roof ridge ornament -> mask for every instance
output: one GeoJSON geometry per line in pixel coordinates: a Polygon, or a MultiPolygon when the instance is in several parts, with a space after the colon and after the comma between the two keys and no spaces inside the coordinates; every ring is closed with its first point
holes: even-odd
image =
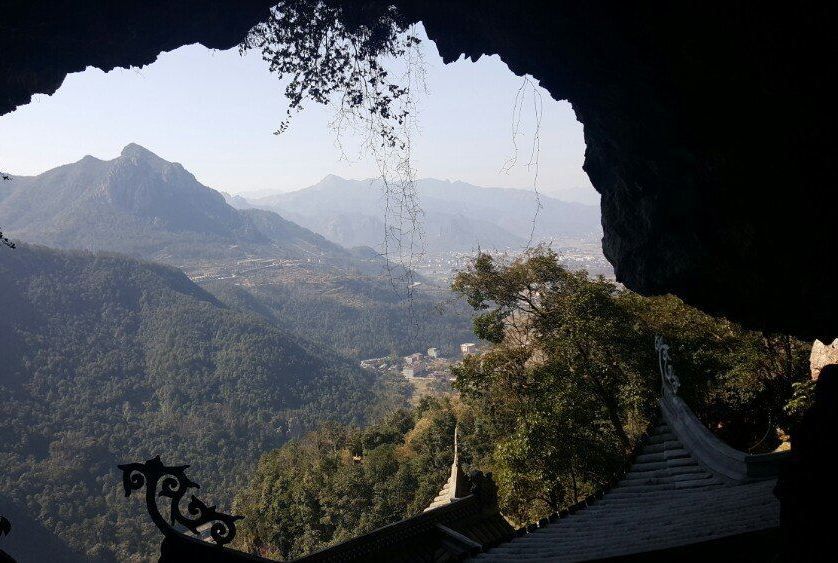
{"type": "Polygon", "coordinates": [[[459,460],[458,453],[458,446],[459,424],[458,420],[455,425],[454,434],[454,464],[457,464],[459,460]]]}
{"type": "Polygon", "coordinates": [[[672,393],[677,395],[681,384],[678,378],[674,373],[669,352],[669,346],[661,335],[655,335],[655,349],[658,355],[659,368],[662,380],[662,386],[669,389],[672,393]]]}
{"type": "Polygon", "coordinates": [[[232,541],[236,534],[235,522],[243,517],[217,512],[215,506],[208,506],[192,494],[186,506],[187,515],[182,514],[180,503],[189,490],[200,488],[198,484],[190,480],[184,472],[190,465],[174,466],[164,466],[159,455],[144,463],[123,464],[118,466],[123,472],[122,478],[126,497],[130,496],[131,492],[140,490],[145,486],[147,508],[152,519],[159,529],[166,535],[180,533],[174,526],[180,524],[196,535],[200,534],[199,528],[203,528],[210,523],[210,538],[220,547],[232,541]],[[157,497],[167,497],[171,502],[169,519],[164,518],[159,509],[157,502],[157,497]]]}

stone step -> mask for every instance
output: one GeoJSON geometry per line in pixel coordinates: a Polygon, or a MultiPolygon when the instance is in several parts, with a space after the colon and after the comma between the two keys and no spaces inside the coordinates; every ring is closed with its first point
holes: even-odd
{"type": "Polygon", "coordinates": [[[682,466],[697,466],[698,464],[690,457],[686,457],[684,458],[677,458],[660,461],[648,461],[641,463],[636,463],[631,466],[630,471],[635,472],[653,471],[663,469],[682,466]]]}
{"type": "Polygon", "coordinates": [[[638,455],[635,461],[635,464],[640,464],[650,462],[655,462],[666,461],[672,459],[687,458],[691,457],[688,451],[682,447],[678,449],[674,449],[656,453],[645,453],[638,455]]]}
{"type": "Polygon", "coordinates": [[[691,490],[711,488],[719,488],[724,484],[716,478],[713,478],[696,482],[676,483],[656,486],[621,487],[608,492],[607,499],[637,498],[639,496],[646,496],[651,500],[653,499],[652,495],[658,495],[664,499],[669,492],[676,491],[691,490]]]}
{"type": "Polygon", "coordinates": [[[657,434],[650,435],[647,439],[646,444],[656,444],[661,442],[674,441],[678,441],[677,437],[671,432],[668,431],[657,434]]]}
{"type": "Polygon", "coordinates": [[[680,441],[674,440],[666,440],[664,441],[659,441],[652,443],[648,443],[642,450],[641,454],[657,453],[669,450],[675,450],[684,449],[684,448],[680,441]]]}
{"type": "Polygon", "coordinates": [[[692,474],[709,474],[706,470],[696,464],[692,465],[682,465],[659,470],[645,471],[636,471],[632,470],[625,474],[625,479],[638,479],[664,477],[692,474]]]}
{"type": "Polygon", "coordinates": [[[658,476],[651,475],[629,476],[618,482],[614,490],[626,487],[660,485],[665,484],[695,481],[701,481],[713,478],[713,475],[702,471],[696,471],[679,474],[669,474],[658,476]]]}
{"type": "MultiPolygon", "coordinates": [[[[766,505],[772,503],[754,502],[742,503],[733,498],[724,503],[710,504],[696,509],[695,503],[676,503],[661,505],[651,508],[640,507],[635,510],[627,510],[616,507],[591,507],[581,512],[552,523],[530,535],[534,537],[548,532],[561,535],[567,531],[581,527],[583,532],[589,528],[609,528],[619,521],[627,522],[627,526],[636,527],[652,522],[658,522],[662,525],[673,525],[685,522],[689,523],[699,520],[713,521],[719,516],[726,514],[739,517],[751,514],[758,515],[764,513],[766,505]],[[672,520],[673,509],[685,513],[681,520],[672,520]]],[[[774,517],[773,513],[769,516],[774,517]]]]}

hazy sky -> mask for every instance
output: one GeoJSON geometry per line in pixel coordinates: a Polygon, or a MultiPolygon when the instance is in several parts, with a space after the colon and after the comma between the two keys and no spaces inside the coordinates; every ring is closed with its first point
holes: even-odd
{"type": "MultiPolygon", "coordinates": [[[[36,96],[32,103],[0,118],[0,168],[13,173],[32,175],[90,154],[103,159],[114,158],[128,142],[137,142],[169,160],[180,162],[207,186],[235,193],[294,190],[313,184],[329,173],[351,178],[367,178],[379,175],[370,157],[344,161],[335,145],[335,134],[329,127],[334,110],[312,104],[295,116],[287,133],[273,135],[287,108],[280,83],[256,53],[241,57],[236,50],[216,51],[193,45],[160,55],[156,63],[140,69],[117,69],[108,73],[92,68],[69,76],[54,96],[36,96]]],[[[427,73],[428,94],[420,96],[418,117],[421,130],[413,138],[413,161],[420,177],[460,180],[479,185],[532,188],[535,172],[520,164],[507,173],[500,171],[513,150],[512,131],[514,102],[523,79],[512,74],[497,56],[443,65],[434,46],[420,30],[427,73]]],[[[568,103],[554,101],[540,88],[542,105],[538,186],[541,191],[566,199],[591,202],[599,199],[581,168],[585,149],[581,127],[568,103]]],[[[519,163],[528,161],[535,120],[531,92],[523,105],[519,163]]]]}

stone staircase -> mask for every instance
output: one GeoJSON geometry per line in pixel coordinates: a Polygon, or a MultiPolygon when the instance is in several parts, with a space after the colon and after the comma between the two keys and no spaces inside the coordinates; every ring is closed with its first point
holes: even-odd
{"type": "Polygon", "coordinates": [[[642,449],[624,478],[599,500],[576,512],[477,556],[480,561],[583,561],[670,548],[779,526],[779,505],[772,493],[774,479],[750,482],[732,482],[708,470],[693,457],[664,418],[662,423],[652,429],[642,449]]]}

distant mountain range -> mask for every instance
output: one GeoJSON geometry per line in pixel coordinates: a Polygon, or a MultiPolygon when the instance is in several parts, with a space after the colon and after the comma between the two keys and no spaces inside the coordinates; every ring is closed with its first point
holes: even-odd
{"type": "MultiPolygon", "coordinates": [[[[244,258],[315,258],[346,263],[358,258],[359,252],[346,249],[362,246],[383,250],[385,203],[381,180],[348,180],[332,175],[306,189],[249,200],[242,196],[218,192],[199,183],[183,166],[163,159],[137,144],[128,144],[119,157],[107,161],[88,156],[75,163],[60,166],[36,176],[16,176],[12,181],[0,183],[0,224],[6,236],[59,248],[115,251],[180,265],[184,260],[244,258]]],[[[466,183],[425,179],[417,181],[425,249],[433,252],[520,248],[532,239],[538,241],[567,237],[595,237],[601,230],[598,206],[566,202],[529,190],[478,187],[466,183]]],[[[366,250],[360,254],[369,259],[373,254],[366,250]]]]}
{"type": "MultiPolygon", "coordinates": [[[[422,214],[425,249],[431,252],[470,251],[480,247],[486,249],[513,249],[522,247],[532,239],[538,241],[567,237],[597,236],[601,231],[599,206],[566,202],[528,190],[501,188],[484,188],[461,182],[443,181],[429,178],[416,181],[422,214]]],[[[350,180],[330,175],[313,186],[297,191],[272,195],[251,200],[241,196],[228,196],[228,203],[241,209],[256,207],[271,210],[344,246],[369,246],[380,250],[384,241],[385,226],[384,193],[381,180],[350,180]]]]}
{"type": "Polygon", "coordinates": [[[384,260],[370,247],[346,248],[265,208],[236,209],[225,201],[225,196],[238,207],[249,206],[245,200],[207,188],[179,164],[169,162],[138,145],[130,144],[114,160],[100,160],[90,156],[32,177],[16,176],[12,181],[0,183],[0,225],[7,237],[58,248],[116,252],[177,266],[228,305],[258,313],[275,325],[352,357],[406,353],[433,346],[446,350],[471,337],[469,312],[460,306],[437,307],[440,302],[450,297],[445,290],[422,285],[407,292],[406,287],[396,287],[406,271],[396,267],[387,272],[384,260]]]}
{"type": "Polygon", "coordinates": [[[261,209],[236,209],[227,204],[220,193],[201,184],[180,164],[166,161],[139,145],[129,144],[116,159],[105,161],[90,156],[32,177],[17,176],[11,181],[0,183],[0,223],[6,236],[59,248],[115,251],[177,264],[184,259],[262,257],[291,258],[326,257],[333,259],[351,259],[351,253],[340,246],[272,212],[261,209]]]}

